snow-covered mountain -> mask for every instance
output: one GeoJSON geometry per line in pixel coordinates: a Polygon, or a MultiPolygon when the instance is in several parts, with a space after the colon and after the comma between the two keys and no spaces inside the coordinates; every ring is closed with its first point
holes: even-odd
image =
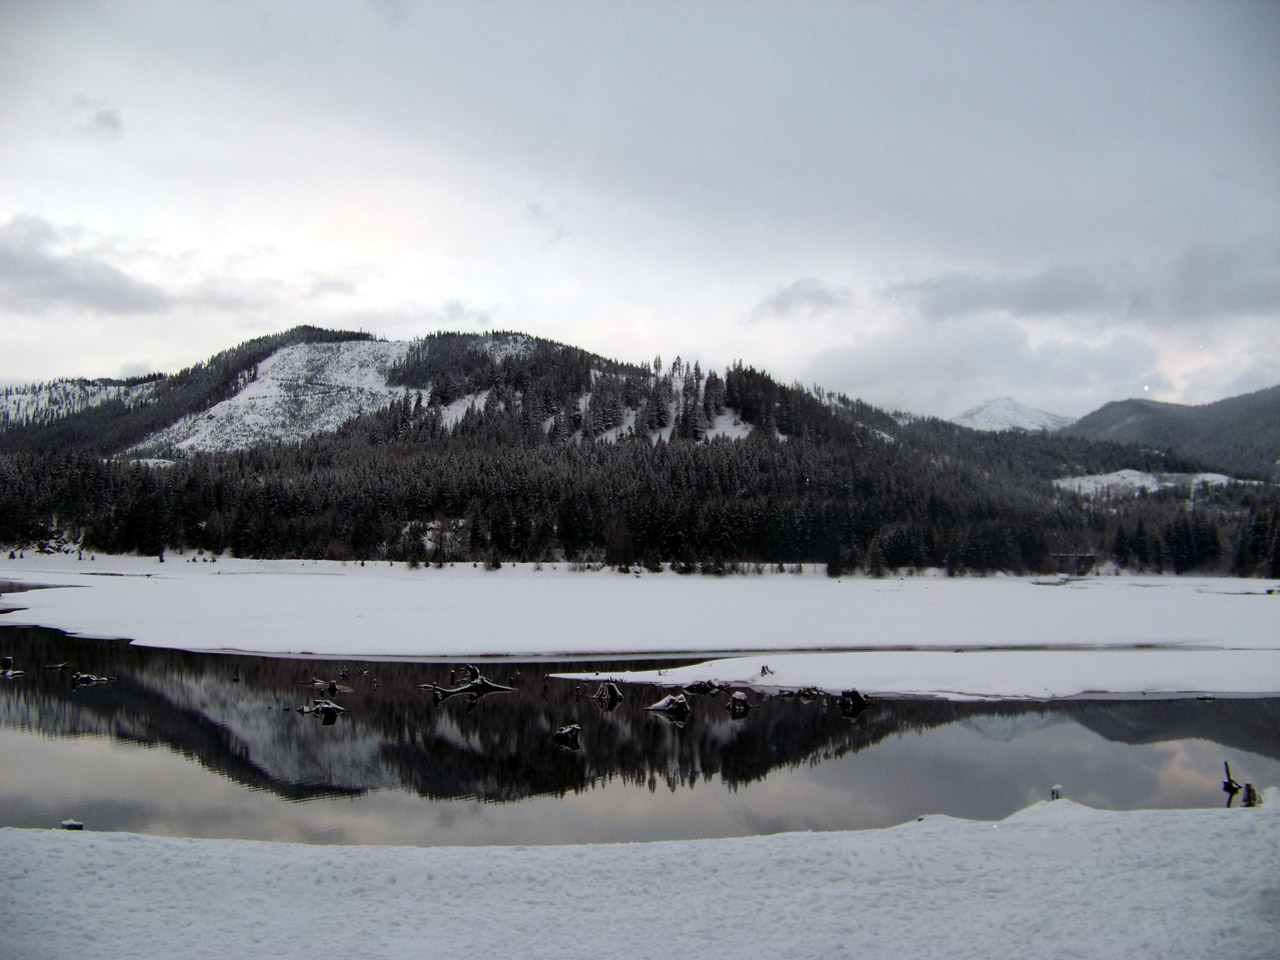
{"type": "MultiPolygon", "coordinates": [[[[440,426],[452,430],[471,412],[477,413],[495,403],[501,408],[521,408],[526,401],[520,389],[498,392],[468,380],[479,356],[497,365],[507,358],[565,351],[590,370],[587,384],[623,369],[616,362],[522,334],[502,332],[473,335],[442,335],[442,340],[386,342],[355,334],[349,339],[312,339],[305,328],[247,343],[172,377],[157,376],[128,386],[114,381],[66,380],[0,391],[0,430],[45,426],[57,432],[63,423],[112,399],[137,415],[132,427],[121,430],[106,416],[73,435],[99,435],[111,431],[123,441],[117,449],[135,459],[235,451],[265,442],[294,442],[337,429],[347,421],[379,411],[398,400],[438,406],[440,426]]],[[[604,423],[593,419],[593,387],[584,384],[576,397],[549,402],[544,395],[533,396],[544,430],[550,434],[558,419],[571,420],[568,437],[578,443],[586,436],[607,443],[639,431],[667,441],[673,437],[682,399],[701,389],[690,368],[674,366],[661,395],[649,398],[664,409],[657,423],[638,424],[635,400],[604,423]]],[[[702,423],[702,437],[743,439],[753,431],[737,410],[721,407],[702,423]]],[[[630,368],[648,388],[659,380],[646,369],[630,368]]]]}
{"type": "Polygon", "coordinates": [[[1028,432],[1053,431],[1061,429],[1074,422],[1073,418],[1054,414],[1028,407],[1009,397],[988,400],[951,419],[954,423],[977,430],[996,432],[1014,430],[1028,432]]]}

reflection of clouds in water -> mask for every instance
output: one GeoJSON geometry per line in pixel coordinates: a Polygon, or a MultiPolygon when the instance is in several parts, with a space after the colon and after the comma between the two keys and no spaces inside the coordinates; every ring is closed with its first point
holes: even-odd
{"type": "Polygon", "coordinates": [[[654,793],[616,778],[563,798],[543,797],[502,805],[465,801],[429,802],[401,790],[384,790],[356,798],[290,803],[264,791],[249,791],[169,751],[93,739],[45,739],[30,733],[0,730],[0,755],[6,768],[24,770],[23,777],[5,777],[4,799],[10,823],[49,827],[69,815],[85,821],[87,827],[187,836],[235,836],[311,843],[508,844],[621,841],[888,826],[921,813],[994,820],[1047,797],[1050,785],[1062,782],[1067,798],[1098,807],[1214,806],[1219,802],[1221,761],[1230,760],[1234,771],[1260,785],[1280,782],[1280,762],[1196,739],[1134,746],[1108,741],[1074,723],[1054,724],[1015,738],[1021,749],[997,749],[972,726],[954,723],[941,728],[891,737],[856,754],[775,772],[765,780],[729,789],[716,777],[672,792],[662,783],[654,793]],[[93,795],[84,801],[68,801],[57,770],[70,762],[89,772],[93,795]],[[1106,784],[1105,791],[1088,788],[1089,783],[1106,784]]]}
{"type": "Polygon", "coordinates": [[[931,731],[900,737],[845,758],[825,763],[811,771],[812,778],[834,789],[845,788],[849,806],[857,810],[857,821],[848,826],[885,826],[901,819],[901,804],[913,805],[920,812],[979,819],[1000,819],[1031,803],[1048,799],[1051,785],[1062,784],[1066,798],[1101,809],[1156,808],[1215,805],[1221,792],[1221,762],[1230,759],[1234,770],[1248,768],[1256,783],[1280,783],[1280,762],[1204,741],[1190,740],[1134,745],[1110,741],[1071,722],[1038,728],[1017,738],[1018,750],[993,750],[991,742],[971,726],[957,723],[931,731]]]}

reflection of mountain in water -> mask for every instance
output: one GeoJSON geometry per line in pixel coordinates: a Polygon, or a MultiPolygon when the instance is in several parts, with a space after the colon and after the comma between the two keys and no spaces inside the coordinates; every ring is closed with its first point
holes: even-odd
{"type": "Polygon", "coordinates": [[[1042,711],[1039,712],[1019,714],[1015,716],[987,715],[972,717],[963,721],[964,725],[990,740],[1003,743],[1011,742],[1019,737],[1060,723],[1067,722],[1068,718],[1059,712],[1042,711]]]}
{"type": "MultiPolygon", "coordinates": [[[[1134,743],[1193,736],[1275,757],[1280,701],[1195,701],[1027,703],[959,703],[936,700],[877,701],[855,723],[842,716],[833,699],[752,698],[753,707],[742,721],[729,718],[724,695],[689,697],[693,715],[680,727],[642,709],[658,697],[653,687],[621,685],[623,701],[610,710],[576,695],[574,682],[547,679],[547,673],[595,670],[600,663],[490,663],[483,668],[492,679],[517,689],[472,701],[462,696],[439,702],[421,685],[455,686],[464,672],[458,664],[300,660],[186,653],[72,638],[51,630],[0,627],[0,649],[27,673],[0,683],[0,724],[58,736],[96,735],[169,746],[233,780],[293,799],[402,787],[431,798],[469,798],[502,801],[580,791],[605,778],[672,789],[716,776],[732,788],[764,777],[771,771],[847,755],[895,734],[964,721],[989,736],[1005,736],[1071,718],[1110,739],[1134,743]],[[347,710],[332,726],[295,710],[315,696],[331,696],[347,710]],[[109,684],[75,687],[69,670],[45,670],[45,665],[64,661],[76,670],[119,678],[109,684]],[[551,740],[557,727],[579,723],[581,750],[565,750],[551,740]],[[337,684],[334,694],[312,689],[312,677],[337,684]]],[[[637,664],[611,663],[608,668],[626,670],[637,664]]]]}
{"type": "Polygon", "coordinates": [[[1156,704],[1128,701],[1098,701],[1073,703],[1069,714],[1072,719],[1111,741],[1132,744],[1148,744],[1167,740],[1194,738],[1210,740],[1225,746],[1280,760],[1280,699],[1264,700],[1217,699],[1209,701],[1186,699],[1161,701],[1156,704]],[[1149,710],[1158,705],[1158,711],[1149,710]]]}

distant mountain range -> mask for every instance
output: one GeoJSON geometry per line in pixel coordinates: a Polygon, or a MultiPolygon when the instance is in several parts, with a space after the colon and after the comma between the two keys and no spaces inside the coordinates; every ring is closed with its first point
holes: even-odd
{"type": "Polygon", "coordinates": [[[1112,402],[1078,420],[1036,410],[1008,398],[989,400],[952,419],[953,423],[983,431],[1059,432],[1088,439],[1132,443],[1181,453],[1216,465],[1234,475],[1280,480],[1280,386],[1195,407],[1138,399],[1112,402]]]}
{"type": "Polygon", "coordinates": [[[680,360],[628,363],[520,333],[439,333],[409,342],[382,342],[367,334],[301,327],[241,344],[178,373],[117,381],[65,380],[0,391],[0,544],[61,544],[112,552],[231,551],[239,556],[478,561],[573,559],[721,571],[729,566],[821,562],[832,572],[932,566],[955,570],[1044,570],[1105,556],[1146,568],[1256,572],[1280,568],[1280,489],[1234,484],[1212,472],[1259,475],[1280,456],[1275,438],[1277,389],[1200,409],[1150,404],[1091,428],[1115,403],[1073,425],[1007,399],[986,404],[961,417],[976,429],[927,417],[901,417],[841,394],[786,385],[740,362],[721,373],[680,360]],[[1086,504],[1100,497],[1112,502],[1104,518],[1086,504]]]}
{"type": "Polygon", "coordinates": [[[1080,419],[1065,430],[1069,434],[1091,439],[1135,443],[1178,451],[1219,465],[1233,474],[1280,480],[1280,390],[1278,386],[1200,406],[1188,406],[1137,399],[1112,402],[1080,419]]]}

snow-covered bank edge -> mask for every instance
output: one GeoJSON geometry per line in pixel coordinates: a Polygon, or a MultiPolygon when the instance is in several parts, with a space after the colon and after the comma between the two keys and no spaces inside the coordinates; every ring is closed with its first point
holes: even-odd
{"type": "Polygon", "coordinates": [[[1116,812],[1089,809],[1066,800],[1036,805],[995,824],[936,817],[882,830],[637,844],[483,848],[332,847],[52,831],[0,829],[0,955],[30,957],[313,957],[321,943],[326,954],[371,957],[667,957],[676,943],[701,956],[1022,957],[1054,952],[1088,956],[1273,957],[1280,911],[1280,791],[1271,789],[1255,809],[1116,812]]]}
{"type": "MultiPolygon", "coordinates": [[[[771,694],[809,689],[835,695],[851,689],[870,697],[932,697],[954,700],[1033,700],[1186,697],[1195,696],[1280,697],[1280,653],[1273,651],[1150,649],[1101,649],[1097,650],[889,651],[772,654],[725,658],[669,669],[615,672],[603,679],[677,689],[702,681],[771,694]]],[[[555,674],[564,680],[599,681],[602,674],[588,672],[555,674]]]]}
{"type": "Polygon", "coordinates": [[[402,565],[220,559],[217,563],[101,556],[83,561],[65,555],[0,561],[0,581],[85,588],[32,590],[0,599],[9,609],[0,623],[45,626],[88,637],[127,638],[143,645],[194,650],[352,658],[596,657],[731,651],[742,655],[686,677],[774,687],[820,686],[833,692],[849,687],[880,695],[1027,698],[1193,693],[1263,697],[1280,692],[1280,596],[1273,581],[1161,577],[1091,577],[1064,582],[1008,577],[832,580],[819,573],[708,577],[512,565],[493,571],[467,566],[411,570],[402,565]],[[757,678],[763,656],[775,674],[757,678]]]}

